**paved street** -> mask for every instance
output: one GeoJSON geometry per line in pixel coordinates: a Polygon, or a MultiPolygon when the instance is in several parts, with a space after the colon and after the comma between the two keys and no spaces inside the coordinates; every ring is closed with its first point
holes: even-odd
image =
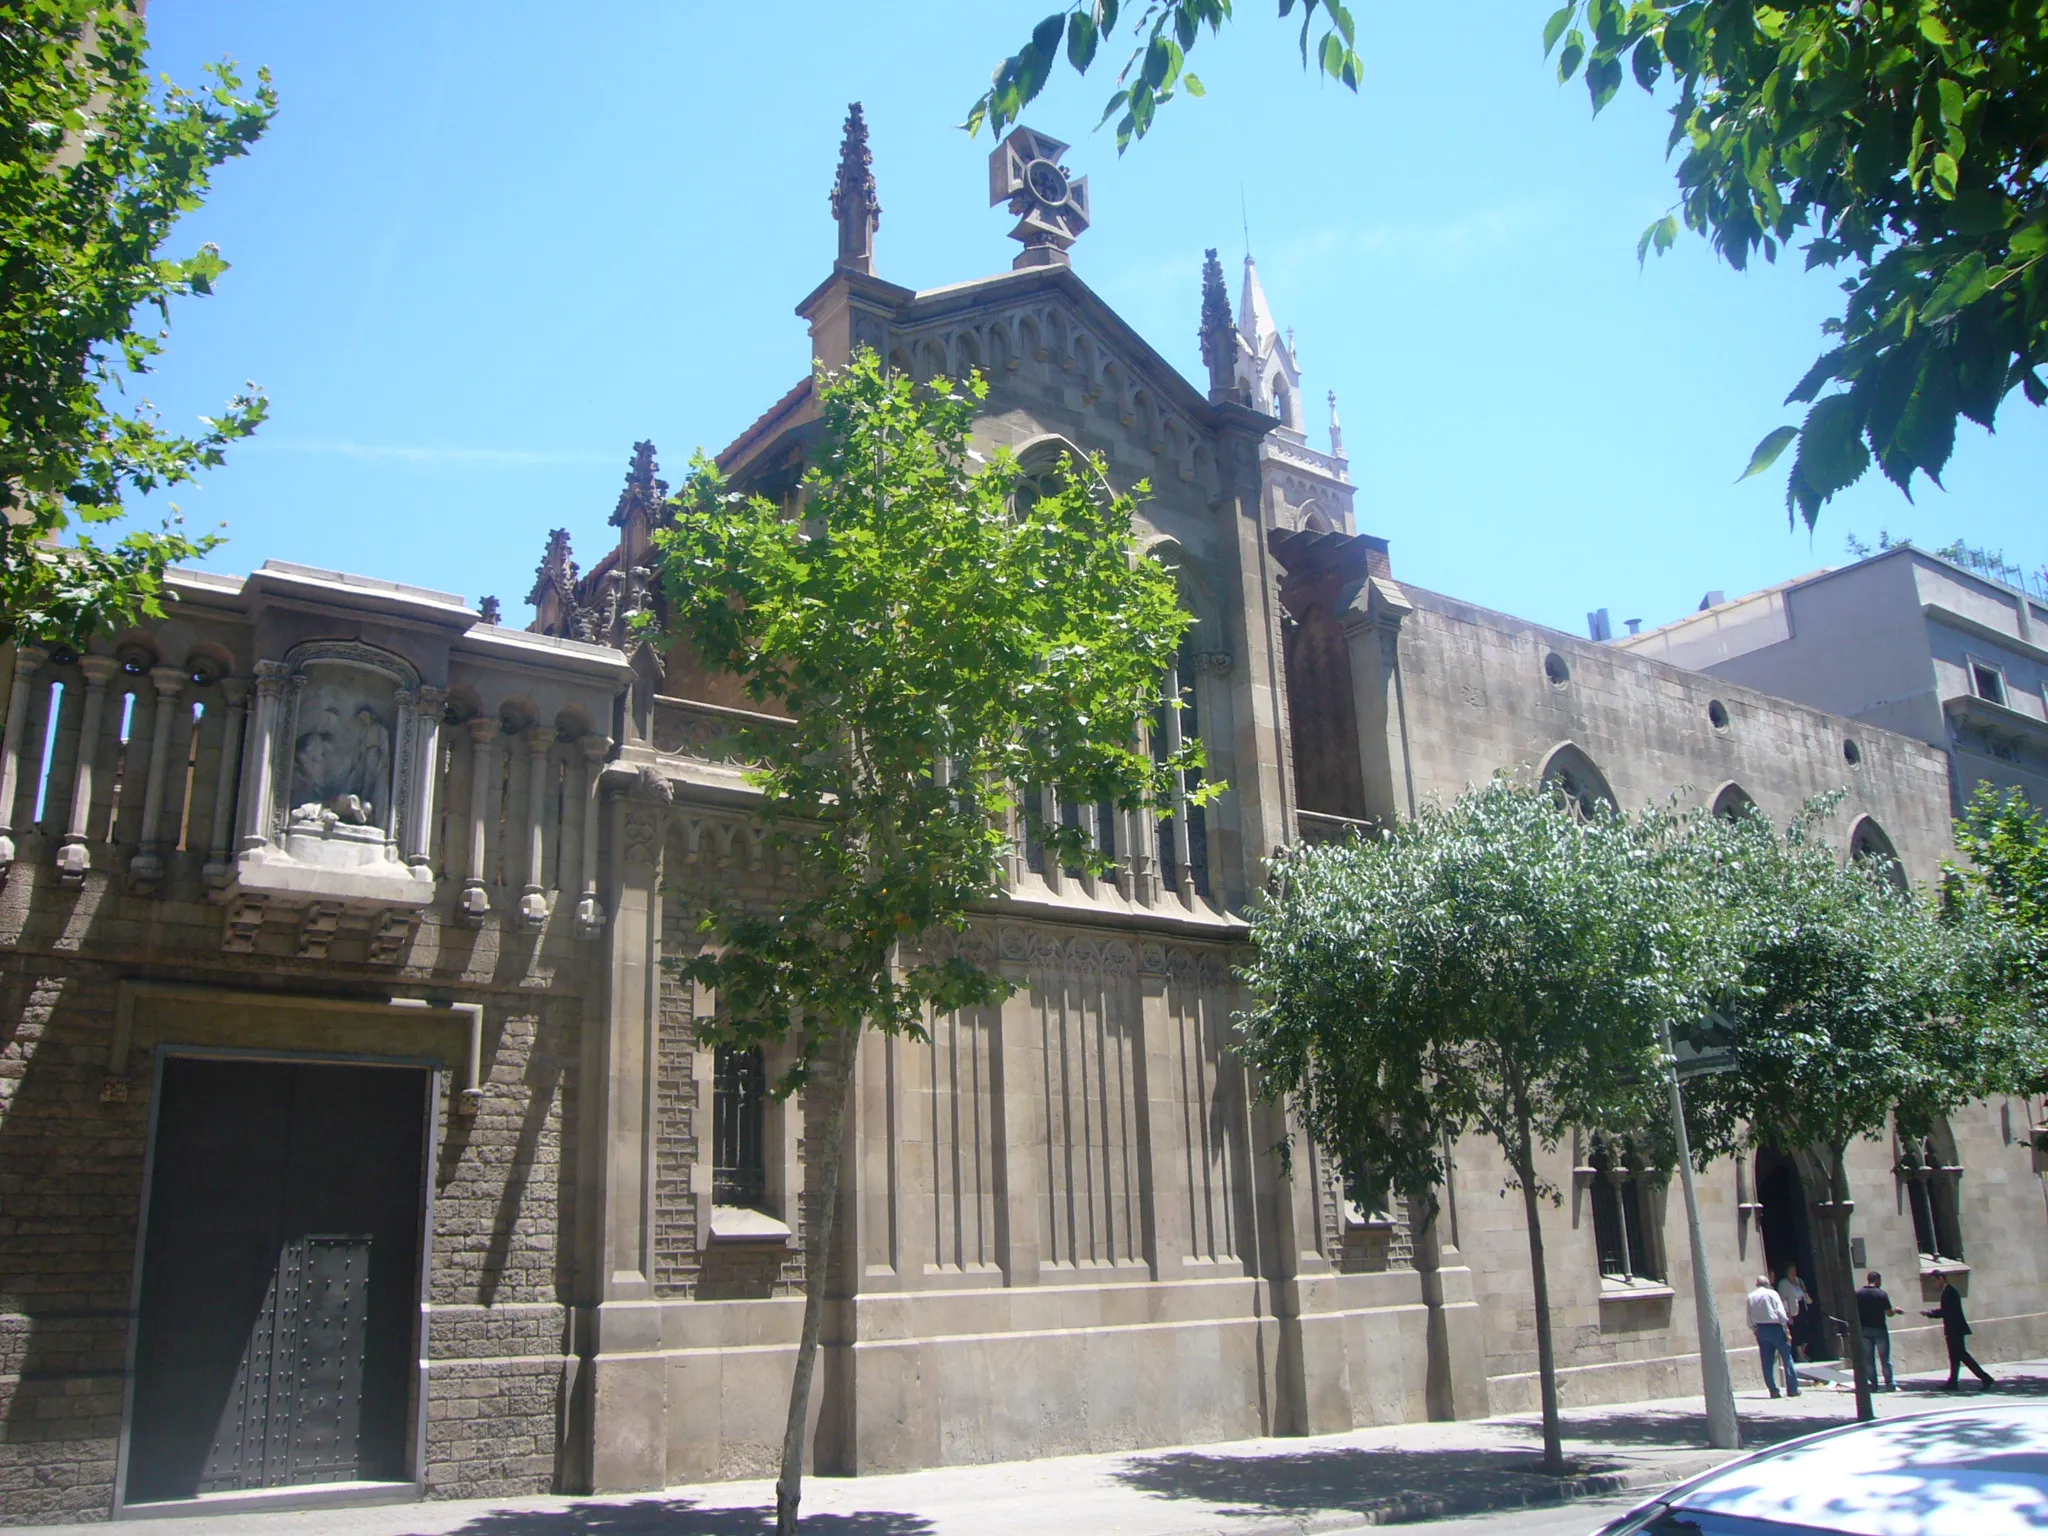
{"type": "MultiPolygon", "coordinates": [[[[1553,1536],[1589,1531],[1650,1489],[1690,1476],[1720,1459],[1702,1447],[1702,1404],[1695,1398],[1572,1412],[1567,1417],[1567,1448],[1575,1477],[1568,1490],[1589,1501],[1558,1508],[1558,1486],[1538,1471],[1540,1425],[1529,1415],[1460,1424],[1413,1424],[1310,1439],[1272,1440],[807,1482],[805,1530],[825,1536],[1041,1536],[1047,1532],[1113,1533],[1119,1536],[1276,1536],[1282,1532],[1339,1532],[1367,1525],[1428,1520],[1436,1536],[1509,1532],[1553,1536]]],[[[772,1489],[759,1482],[704,1485],[637,1497],[423,1503],[338,1511],[188,1517],[177,1522],[176,1536],[649,1536],[756,1536],[772,1528],[772,1489]]],[[[1849,1393],[1819,1387],[1794,1400],[1768,1400],[1760,1390],[1738,1394],[1747,1444],[1775,1443],[1853,1420],[1849,1393]]],[[[1920,1412],[1972,1397],[1937,1390],[1937,1378],[1919,1376],[1877,1402],[1884,1415],[1920,1412]]],[[[2002,1395],[2048,1396],[2048,1361],[1997,1366],[2002,1395]]]]}

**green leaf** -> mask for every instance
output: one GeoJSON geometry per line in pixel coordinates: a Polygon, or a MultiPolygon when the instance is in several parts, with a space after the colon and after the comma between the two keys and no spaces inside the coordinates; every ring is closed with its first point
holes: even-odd
{"type": "Polygon", "coordinates": [[[1958,162],[1955,156],[1945,150],[1935,153],[1933,164],[1933,180],[1937,195],[1945,199],[1953,199],[1956,195],[1959,172],[1958,162]]]}
{"type": "Polygon", "coordinates": [[[1190,72],[1183,76],[1183,85],[1190,95],[1198,98],[1206,96],[1206,89],[1198,75],[1190,72]]]}
{"type": "Polygon", "coordinates": [[[1637,251],[1639,266],[1643,264],[1652,246],[1661,255],[1675,243],[1679,228],[1676,216],[1668,214],[1647,227],[1639,240],[1637,251]]]}
{"type": "Polygon", "coordinates": [[[1971,251],[1955,262],[1940,279],[1921,308],[1920,315],[1923,323],[1942,319],[1982,298],[1989,288],[1990,278],[1985,259],[1979,252],[1971,251]]]}
{"type": "Polygon", "coordinates": [[[1799,428],[1787,425],[1775,429],[1759,442],[1752,454],[1747,468],[1738,478],[1738,482],[1765,472],[1774,464],[1784,451],[1799,435],[1799,428]]]}
{"type": "Polygon", "coordinates": [[[1099,36],[1094,19],[1088,11],[1077,11],[1069,18],[1066,32],[1067,54],[1071,66],[1078,72],[1086,73],[1097,51],[1099,36]]]}
{"type": "Polygon", "coordinates": [[[1545,26],[1543,36],[1543,56],[1548,57],[1573,19],[1577,9],[1577,0],[1570,0],[1551,15],[1545,26]]]}
{"type": "Polygon", "coordinates": [[[1326,33],[1320,46],[1320,61],[1323,72],[1331,78],[1340,78],[1344,70],[1345,52],[1341,41],[1335,32],[1326,33]]]}
{"type": "Polygon", "coordinates": [[[1919,32],[1927,40],[1939,46],[1947,46],[1953,44],[1954,38],[1944,21],[1930,9],[1924,10],[1919,22],[1919,32]]]}
{"type": "Polygon", "coordinates": [[[1636,46],[1631,55],[1631,66],[1634,77],[1641,88],[1647,91],[1653,90],[1661,75],[1664,65],[1663,53],[1653,38],[1645,36],[1636,46]]]}
{"type": "Polygon", "coordinates": [[[1118,111],[1126,105],[1130,97],[1129,90],[1118,90],[1108,101],[1096,126],[1098,130],[1118,111]]]}
{"type": "Polygon", "coordinates": [[[1578,28],[1572,28],[1566,33],[1565,46],[1559,60],[1557,75],[1560,83],[1568,82],[1577,72],[1586,52],[1585,40],[1578,28]]]}

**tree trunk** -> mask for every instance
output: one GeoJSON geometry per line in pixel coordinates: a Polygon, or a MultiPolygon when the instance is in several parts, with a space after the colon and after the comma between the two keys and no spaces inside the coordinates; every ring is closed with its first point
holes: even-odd
{"type": "Polygon", "coordinates": [[[1855,1400],[1858,1420],[1867,1421],[1875,1418],[1863,1336],[1855,1300],[1856,1278],[1852,1263],[1845,1147],[1830,1146],[1830,1187],[1832,1223],[1835,1233],[1836,1258],[1848,1292],[1848,1334],[1845,1343],[1851,1353],[1855,1400]]]}
{"type": "Polygon", "coordinates": [[[811,1197],[804,1238],[805,1266],[805,1306],[786,1423],[780,1474],[777,1483],[777,1536],[797,1536],[805,1437],[814,1371],[826,1300],[832,1236],[842,1162],[842,1135],[854,1077],[858,1034],[830,1041],[818,1058],[821,1071],[810,1080],[820,1117],[814,1125],[806,1112],[806,1194],[811,1197]]]}
{"type": "Polygon", "coordinates": [[[1513,1160],[1522,1192],[1531,1262],[1543,1435],[1543,1471],[1554,1476],[1563,1476],[1566,1469],[1563,1456],[1554,1346],[1540,1214],[1540,1199],[1534,1163],[1530,1112],[1524,1095],[1516,1094],[1516,1106],[1518,1143],[1513,1160]]]}

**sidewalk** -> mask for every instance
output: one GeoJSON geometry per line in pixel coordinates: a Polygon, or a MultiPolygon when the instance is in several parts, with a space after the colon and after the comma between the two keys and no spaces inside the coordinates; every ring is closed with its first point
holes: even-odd
{"type": "MultiPolygon", "coordinates": [[[[1311,1439],[1281,1439],[838,1479],[806,1479],[803,1530],[825,1536],[1089,1536],[1289,1536],[1476,1513],[1669,1484],[1711,1467],[1726,1455],[1703,1449],[1703,1402],[1694,1398],[1573,1411],[1566,1416],[1566,1451],[1574,1475],[1563,1485],[1539,1473],[1540,1421],[1527,1414],[1469,1423],[1404,1425],[1311,1439]]],[[[639,1496],[444,1502],[311,1512],[180,1518],[165,1536],[638,1536],[758,1536],[772,1530],[773,1486],[753,1481],[685,1487],[639,1496]]],[[[1850,1393],[1816,1387],[1793,1399],[1771,1400],[1760,1390],[1737,1393],[1746,1445],[1755,1448],[1854,1420],[1850,1393]]],[[[1977,1397],[1939,1390],[1941,1377],[1919,1376],[1876,1398],[1882,1416],[1926,1411],[1977,1397]]],[[[2000,1365],[2001,1396],[2048,1399],[2048,1360],[2000,1365]]]]}

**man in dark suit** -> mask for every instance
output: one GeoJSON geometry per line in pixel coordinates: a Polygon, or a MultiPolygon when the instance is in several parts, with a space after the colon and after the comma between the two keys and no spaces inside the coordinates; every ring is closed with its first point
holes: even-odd
{"type": "Polygon", "coordinates": [[[1945,1386],[1952,1391],[1957,1389],[1959,1368],[1966,1365],[1983,1386],[1990,1387],[1996,1383],[1968,1351],[1966,1339],[1972,1330],[1965,1316],[1960,1292],[1952,1281],[1944,1285],[1937,1308],[1923,1311],[1924,1316],[1941,1319],[1949,1360],[1949,1378],[1945,1386]]]}

